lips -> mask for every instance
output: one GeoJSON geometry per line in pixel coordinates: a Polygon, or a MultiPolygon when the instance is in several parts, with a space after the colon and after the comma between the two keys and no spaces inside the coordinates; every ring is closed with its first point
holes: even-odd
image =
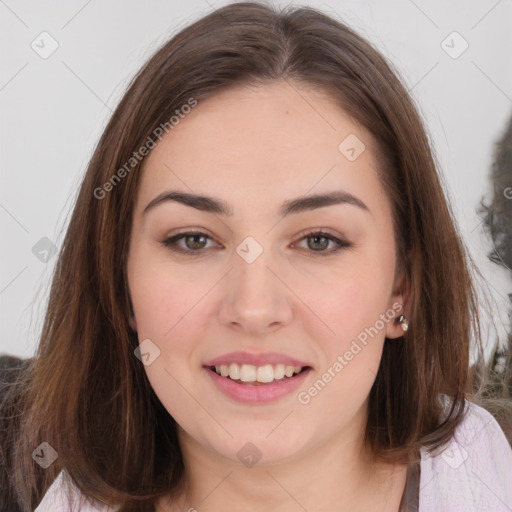
{"type": "Polygon", "coordinates": [[[278,353],[253,354],[248,352],[232,352],[207,361],[203,366],[218,389],[224,394],[237,401],[243,402],[260,403],[275,400],[293,391],[313,369],[309,363],[278,353]]]}
{"type": "Polygon", "coordinates": [[[308,377],[312,370],[309,367],[289,378],[285,378],[267,383],[235,381],[228,377],[224,377],[220,375],[208,368],[204,370],[217,390],[218,390],[226,397],[237,402],[256,405],[276,401],[286,396],[291,394],[301,386],[308,377]]]}

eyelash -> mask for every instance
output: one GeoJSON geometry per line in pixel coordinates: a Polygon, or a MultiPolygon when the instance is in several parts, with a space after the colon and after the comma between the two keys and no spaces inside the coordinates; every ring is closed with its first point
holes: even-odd
{"type": "MultiPolygon", "coordinates": [[[[182,239],[187,237],[200,235],[205,237],[209,240],[213,240],[210,236],[203,232],[197,231],[190,231],[181,233],[168,238],[162,241],[162,245],[175,252],[191,256],[199,256],[203,253],[205,249],[192,250],[190,249],[183,249],[177,246],[177,242],[182,239]]],[[[308,250],[313,257],[326,257],[342,249],[351,247],[353,244],[340,239],[327,232],[321,231],[311,231],[301,237],[300,241],[310,238],[317,237],[322,237],[327,239],[336,243],[337,247],[329,250],[319,251],[308,250]]]]}

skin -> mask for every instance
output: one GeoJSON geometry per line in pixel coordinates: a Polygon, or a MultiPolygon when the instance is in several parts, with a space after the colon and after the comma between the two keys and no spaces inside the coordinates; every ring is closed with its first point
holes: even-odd
{"type": "MultiPolygon", "coordinates": [[[[405,484],[407,466],[375,463],[364,441],[368,396],[379,366],[383,345],[404,334],[399,324],[391,321],[307,404],[298,403],[297,391],[268,404],[242,404],[222,395],[201,366],[208,360],[232,351],[277,352],[308,362],[313,368],[301,390],[306,390],[348,349],[354,339],[396,303],[401,304],[399,314],[407,314],[404,276],[397,272],[391,206],[378,177],[374,141],[367,131],[355,123],[326,94],[284,81],[257,86],[232,88],[200,103],[147,155],[136,200],[127,266],[128,282],[134,310],[131,325],[141,341],[149,337],[161,353],[145,370],[155,393],[179,425],[178,434],[186,466],[186,486],[178,497],[159,501],[157,510],[238,510],[290,512],[304,510],[397,511],[405,484]],[[278,209],[285,200],[308,194],[329,192],[342,189],[364,201],[370,212],[349,204],[336,204],[279,218],[278,209]],[[167,201],[143,213],[149,202],[167,189],[213,196],[230,204],[233,216],[209,213],[175,202],[167,201]],[[179,254],[162,244],[167,237],[186,231],[203,231],[210,237],[199,256],[179,254]],[[236,247],[250,235],[264,248],[262,254],[250,265],[236,253],[236,247]],[[355,134],[367,147],[355,161],[349,161],[337,147],[350,134],[355,134]],[[336,242],[319,242],[303,236],[320,228],[353,245],[330,253],[336,242]],[[261,451],[261,459],[251,469],[243,465],[236,454],[249,441],[261,451]]],[[[181,239],[179,246],[192,252],[198,241],[181,239]]]]}

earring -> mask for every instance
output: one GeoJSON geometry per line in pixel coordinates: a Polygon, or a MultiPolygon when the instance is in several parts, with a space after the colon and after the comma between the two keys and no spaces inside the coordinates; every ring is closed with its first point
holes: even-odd
{"type": "Polygon", "coordinates": [[[408,319],[403,315],[401,315],[401,316],[397,318],[396,322],[401,324],[402,329],[404,332],[408,330],[408,319]]]}

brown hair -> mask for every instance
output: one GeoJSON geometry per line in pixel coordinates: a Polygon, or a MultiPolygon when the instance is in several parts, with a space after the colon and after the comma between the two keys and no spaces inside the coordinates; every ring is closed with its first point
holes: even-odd
{"type": "Polygon", "coordinates": [[[366,437],[376,456],[389,460],[406,460],[424,446],[432,450],[450,439],[464,412],[464,400],[468,385],[469,347],[472,331],[479,337],[477,306],[469,268],[470,262],[455,226],[422,122],[410,97],[397,75],[379,52],[347,26],[311,8],[290,8],[280,11],[259,3],[237,3],[218,9],[178,33],[148,61],[133,80],[111,118],[95,150],[82,183],[57,264],[39,348],[24,387],[26,413],[18,446],[14,482],[25,510],[31,510],[42,496],[35,483],[44,472],[45,490],[63,467],[84,495],[131,510],[153,510],[154,499],[178,488],[183,478],[184,467],[174,421],[156,397],[134,352],[138,344],[137,335],[129,328],[130,304],[125,269],[133,206],[140,176],[140,161],[99,200],[95,191],[109,180],[173,113],[192,98],[199,102],[230,86],[287,80],[323,90],[374,136],[378,149],[382,180],[392,205],[399,269],[404,269],[411,299],[408,314],[411,326],[404,339],[386,341],[380,368],[371,392],[366,437]],[[32,462],[31,452],[44,440],[58,452],[58,460],[45,471],[32,462]],[[442,420],[442,394],[452,399],[442,420]]]}

